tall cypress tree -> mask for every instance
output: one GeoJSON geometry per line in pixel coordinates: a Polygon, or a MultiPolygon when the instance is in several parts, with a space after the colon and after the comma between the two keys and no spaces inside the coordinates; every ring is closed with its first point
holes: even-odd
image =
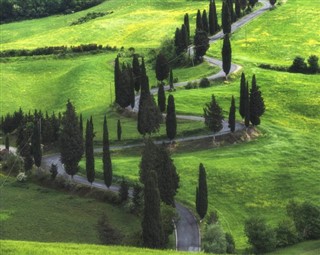
{"type": "Polygon", "coordinates": [[[157,175],[155,171],[151,171],[148,175],[147,181],[145,182],[144,195],[144,211],[142,223],[142,228],[143,246],[150,248],[162,248],[164,244],[163,242],[164,236],[161,216],[160,207],[160,196],[157,181],[157,175]]]}
{"type": "Polygon", "coordinates": [[[38,122],[37,121],[34,125],[33,129],[32,142],[32,152],[34,160],[35,165],[39,168],[41,165],[42,155],[41,146],[41,142],[39,126],[38,122]]]}
{"type": "Polygon", "coordinates": [[[113,175],[111,158],[110,154],[109,141],[109,135],[108,131],[106,115],[104,116],[103,131],[103,165],[104,181],[106,185],[109,188],[111,186],[112,180],[112,175],[113,175]]]}
{"type": "Polygon", "coordinates": [[[205,31],[197,30],[194,38],[195,52],[195,56],[197,60],[202,60],[203,57],[206,53],[210,46],[208,37],[206,32],[205,31]]]}
{"type": "Polygon", "coordinates": [[[222,54],[223,70],[224,71],[226,75],[226,80],[229,73],[231,68],[231,63],[232,53],[230,41],[229,36],[228,34],[225,34],[224,37],[222,50],[222,54]]]}
{"type": "Polygon", "coordinates": [[[231,13],[230,8],[227,2],[223,1],[222,8],[222,25],[223,33],[226,34],[231,33],[231,21],[232,21],[231,17],[231,13]]]}
{"type": "Polygon", "coordinates": [[[128,71],[129,71],[130,88],[130,105],[132,109],[134,109],[135,103],[135,83],[134,78],[133,69],[130,67],[128,71]]]}
{"type": "Polygon", "coordinates": [[[73,177],[78,171],[78,164],[82,157],[83,153],[83,140],[81,136],[79,121],[74,107],[69,99],[66,105],[66,110],[63,114],[62,123],[62,129],[60,137],[60,143],[61,161],[64,165],[67,174],[73,177]]]}
{"type": "Polygon", "coordinates": [[[167,110],[166,121],[166,131],[167,137],[171,140],[173,140],[175,138],[177,130],[177,125],[175,108],[175,104],[173,95],[170,94],[168,98],[167,110]]]}
{"type": "Polygon", "coordinates": [[[197,212],[201,219],[203,219],[205,216],[207,212],[208,204],[208,194],[207,189],[206,172],[204,167],[202,163],[200,163],[199,168],[199,173],[198,186],[196,190],[196,208],[197,212]]]}
{"type": "Polygon", "coordinates": [[[212,35],[218,32],[219,28],[216,10],[215,0],[211,0],[209,6],[209,34],[212,35]]]}
{"type": "Polygon", "coordinates": [[[114,72],[114,76],[115,94],[115,101],[118,105],[119,104],[121,95],[121,72],[119,59],[118,55],[115,60],[114,72]]]}
{"type": "Polygon", "coordinates": [[[246,97],[245,102],[245,126],[248,127],[249,127],[250,123],[250,107],[249,90],[249,85],[247,80],[245,90],[245,99],[246,97]]]}
{"type": "Polygon", "coordinates": [[[83,136],[83,120],[82,113],[80,113],[79,122],[80,131],[82,138],[83,136]]]}
{"type": "Polygon", "coordinates": [[[184,24],[186,28],[187,34],[188,43],[189,45],[190,37],[190,31],[189,16],[187,12],[184,16],[184,24]]]}
{"type": "Polygon", "coordinates": [[[169,84],[171,92],[173,90],[174,90],[173,76],[173,72],[171,68],[170,70],[169,79],[169,84]]]}
{"type": "Polygon", "coordinates": [[[209,33],[209,27],[207,14],[206,10],[203,10],[202,16],[202,20],[203,30],[207,33],[209,33]]]}
{"type": "Polygon", "coordinates": [[[181,39],[180,40],[181,48],[184,52],[185,51],[188,49],[189,41],[188,32],[185,25],[183,24],[182,24],[180,32],[181,39]]]}
{"type": "Polygon", "coordinates": [[[203,25],[201,13],[199,9],[198,8],[196,19],[196,31],[203,31],[203,25]]]}
{"type": "Polygon", "coordinates": [[[228,127],[229,126],[231,132],[234,132],[235,130],[235,116],[236,110],[234,97],[232,96],[230,109],[229,114],[228,125],[229,123],[228,127]]]}
{"type": "Polygon", "coordinates": [[[265,111],[265,107],[263,98],[258,86],[257,87],[256,79],[255,75],[253,75],[252,80],[252,85],[250,91],[250,122],[251,122],[253,126],[259,125],[260,123],[260,118],[263,114],[265,111]]]}
{"type": "Polygon", "coordinates": [[[137,54],[134,54],[133,56],[132,65],[132,69],[134,77],[134,83],[135,91],[138,92],[139,92],[140,88],[141,78],[141,73],[139,60],[137,54]]]}
{"type": "Polygon", "coordinates": [[[94,136],[93,125],[92,117],[91,116],[90,121],[88,119],[86,125],[85,145],[86,167],[86,171],[87,177],[88,182],[93,183],[95,176],[95,168],[94,155],[93,140],[94,136]]]}
{"type": "Polygon", "coordinates": [[[235,12],[236,16],[238,19],[241,18],[241,7],[240,0],[235,0],[235,12]]]}
{"type": "Polygon", "coordinates": [[[210,103],[206,103],[205,107],[203,108],[204,112],[205,125],[212,131],[215,133],[216,132],[220,131],[223,127],[222,120],[223,122],[223,115],[222,110],[218,103],[217,103],[214,95],[212,95],[211,101],[210,103]]]}
{"type": "Polygon", "coordinates": [[[157,96],[158,102],[158,106],[161,113],[165,112],[166,104],[166,99],[164,87],[162,83],[159,84],[158,93],[158,98],[157,96]]]}
{"type": "Polygon", "coordinates": [[[118,119],[117,124],[117,137],[118,141],[121,141],[122,131],[122,129],[120,119],[118,119]]]}
{"type": "Polygon", "coordinates": [[[226,1],[229,6],[231,18],[231,21],[232,23],[236,21],[236,16],[234,10],[233,4],[233,0],[226,0],[226,1]]]}
{"type": "Polygon", "coordinates": [[[240,99],[239,108],[239,112],[243,120],[245,118],[246,112],[246,102],[248,95],[246,93],[246,81],[244,71],[241,76],[240,87],[240,99]]]}
{"type": "Polygon", "coordinates": [[[179,28],[176,28],[174,41],[175,47],[175,51],[177,56],[179,56],[183,51],[183,47],[181,41],[182,35],[181,37],[181,32],[179,28]]]}

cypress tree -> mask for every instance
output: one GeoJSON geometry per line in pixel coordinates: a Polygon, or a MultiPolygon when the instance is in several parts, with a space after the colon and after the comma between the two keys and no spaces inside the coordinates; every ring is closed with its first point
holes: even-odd
{"type": "Polygon", "coordinates": [[[229,7],[231,18],[232,23],[236,21],[236,16],[234,12],[233,4],[233,0],[226,0],[226,1],[229,6],[229,7]]]}
{"type": "Polygon", "coordinates": [[[177,56],[179,56],[183,51],[183,49],[181,41],[182,35],[181,37],[181,32],[179,28],[176,28],[174,41],[175,45],[175,51],[177,56]]]}
{"type": "Polygon", "coordinates": [[[135,85],[134,76],[132,68],[129,68],[129,72],[130,88],[130,105],[132,109],[134,109],[135,103],[135,85]]]}
{"type": "Polygon", "coordinates": [[[243,12],[246,8],[248,4],[247,1],[248,0],[240,0],[240,6],[243,12]]]}
{"type": "Polygon", "coordinates": [[[207,212],[208,204],[208,194],[207,189],[206,172],[204,167],[202,163],[200,163],[199,168],[199,173],[198,186],[196,190],[196,209],[199,216],[202,220],[204,218],[207,212]]]}
{"type": "Polygon", "coordinates": [[[248,128],[250,124],[250,105],[249,92],[249,88],[248,81],[246,82],[245,93],[245,126],[248,128]]]}
{"type": "Polygon", "coordinates": [[[231,46],[228,33],[227,35],[226,33],[224,36],[222,51],[222,54],[223,70],[224,71],[226,75],[226,80],[229,73],[231,68],[231,63],[232,53],[231,46]]]}
{"type": "Polygon", "coordinates": [[[142,223],[142,228],[143,246],[150,248],[162,248],[164,244],[163,245],[163,240],[164,236],[161,216],[160,209],[160,196],[157,181],[157,175],[155,171],[151,171],[148,175],[147,181],[145,182],[144,193],[144,211],[142,223]]]}
{"type": "Polygon", "coordinates": [[[109,142],[109,137],[107,123],[106,115],[104,116],[103,131],[103,166],[104,180],[105,184],[108,188],[111,186],[112,180],[112,165],[110,153],[109,142]]]}
{"type": "Polygon", "coordinates": [[[187,36],[188,42],[189,44],[190,36],[190,31],[189,16],[187,12],[184,16],[184,24],[187,32],[187,36]]]}
{"type": "Polygon", "coordinates": [[[176,171],[176,168],[169,154],[169,152],[165,147],[165,145],[161,145],[159,149],[158,162],[160,165],[156,170],[158,178],[158,186],[161,200],[166,204],[174,207],[174,198],[177,192],[177,190],[179,186],[179,177],[176,171]]]}
{"type": "Polygon", "coordinates": [[[229,114],[228,125],[229,123],[228,127],[229,126],[231,132],[234,132],[235,130],[235,116],[236,110],[234,97],[232,96],[230,109],[229,114]]]}
{"type": "Polygon", "coordinates": [[[207,14],[206,10],[203,10],[202,16],[202,20],[203,30],[207,33],[209,33],[209,27],[207,14]]]}
{"type": "Polygon", "coordinates": [[[188,34],[186,27],[184,24],[182,24],[180,32],[181,39],[180,40],[181,47],[182,51],[186,51],[188,48],[189,43],[188,34]]]}
{"type": "Polygon", "coordinates": [[[121,79],[121,72],[119,59],[118,55],[115,60],[114,72],[114,76],[115,94],[115,101],[118,105],[119,104],[121,95],[121,79]]]}
{"type": "Polygon", "coordinates": [[[156,75],[157,80],[159,80],[162,84],[163,80],[164,80],[168,78],[169,72],[169,67],[168,62],[166,58],[163,54],[162,54],[161,53],[157,55],[156,61],[156,65],[155,69],[156,75]]]}
{"type": "Polygon", "coordinates": [[[39,124],[36,122],[34,125],[33,129],[32,142],[32,152],[34,160],[35,165],[39,168],[41,165],[42,156],[41,145],[40,132],[39,128],[39,124]]]}
{"type": "Polygon", "coordinates": [[[88,119],[86,125],[85,145],[86,167],[86,171],[87,177],[88,182],[93,183],[95,176],[95,169],[94,154],[93,141],[94,135],[92,118],[91,116],[90,121],[88,119]]]}
{"type": "Polygon", "coordinates": [[[218,32],[219,28],[218,29],[217,16],[215,2],[214,0],[211,0],[209,6],[209,34],[212,35],[218,32]]]}
{"type": "Polygon", "coordinates": [[[205,108],[203,108],[204,112],[205,124],[209,129],[215,133],[216,132],[220,131],[223,127],[222,120],[223,122],[223,115],[221,107],[217,103],[214,95],[212,95],[212,98],[210,103],[206,103],[205,108]]]}
{"type": "Polygon", "coordinates": [[[179,177],[176,171],[176,167],[175,167],[171,158],[168,150],[163,146],[159,147],[153,143],[151,139],[147,139],[145,142],[145,146],[143,150],[140,165],[140,181],[145,184],[148,175],[152,168],[152,170],[156,171],[159,180],[158,184],[161,200],[168,205],[174,206],[174,197],[177,192],[179,185],[179,177]]]}
{"type": "Polygon", "coordinates": [[[256,79],[255,75],[253,75],[252,80],[252,86],[250,90],[250,122],[251,122],[253,126],[259,125],[260,123],[260,118],[263,114],[265,111],[265,107],[263,98],[260,90],[256,83],[256,79]]]}
{"type": "Polygon", "coordinates": [[[238,19],[241,18],[241,7],[240,0],[235,0],[235,12],[236,16],[238,19]]]}
{"type": "Polygon", "coordinates": [[[158,106],[161,113],[165,112],[166,104],[166,99],[164,87],[162,83],[159,84],[158,93],[158,106]]]}
{"type": "Polygon", "coordinates": [[[206,53],[210,46],[209,44],[209,40],[206,32],[205,31],[201,31],[197,30],[194,38],[195,52],[195,56],[197,60],[202,60],[202,58],[206,53]]]}
{"type": "Polygon", "coordinates": [[[170,70],[169,79],[169,84],[171,92],[172,91],[174,90],[173,76],[173,72],[171,68],[170,70]]]}
{"type": "Polygon", "coordinates": [[[201,13],[199,9],[198,8],[196,19],[196,31],[203,31],[203,25],[201,13]]]}
{"type": "Polygon", "coordinates": [[[231,13],[229,5],[228,6],[227,2],[223,1],[222,8],[222,23],[223,33],[226,34],[231,33],[231,13]]]}
{"type": "Polygon", "coordinates": [[[149,95],[151,94],[145,96],[145,98],[140,98],[139,110],[138,115],[138,132],[144,136],[147,134],[151,135],[151,133],[155,133],[159,131],[160,127],[160,123],[162,122],[162,115],[158,107],[155,102],[153,95],[149,95]],[[143,99],[142,101],[140,100],[143,99]]]}
{"type": "Polygon", "coordinates": [[[10,136],[6,135],[5,142],[5,146],[6,150],[9,150],[10,145],[9,142],[9,137],[10,136]]]}
{"type": "Polygon", "coordinates": [[[61,161],[64,165],[67,174],[73,177],[78,171],[78,164],[82,157],[83,151],[83,140],[81,136],[79,121],[74,107],[69,99],[66,105],[66,110],[63,114],[62,123],[62,129],[60,137],[60,143],[61,161]]]}
{"type": "Polygon", "coordinates": [[[141,73],[139,60],[137,54],[134,54],[133,56],[132,65],[132,69],[134,77],[134,83],[135,91],[138,92],[139,92],[140,88],[141,78],[141,73]]]}
{"type": "Polygon", "coordinates": [[[173,95],[169,95],[168,100],[167,108],[166,123],[166,131],[167,137],[171,140],[173,140],[175,138],[177,130],[177,125],[175,108],[175,104],[173,95]]]}
{"type": "Polygon", "coordinates": [[[129,195],[129,185],[127,181],[123,176],[122,179],[120,183],[120,187],[119,192],[120,201],[123,202],[127,200],[129,195]]]}
{"type": "Polygon", "coordinates": [[[80,113],[79,121],[79,125],[80,129],[81,137],[83,137],[83,120],[82,113],[80,113]]]}
{"type": "Polygon", "coordinates": [[[241,76],[240,87],[240,97],[239,112],[243,120],[245,118],[246,112],[246,102],[248,94],[247,96],[246,93],[246,82],[245,75],[243,72],[241,76]]]}
{"type": "Polygon", "coordinates": [[[118,119],[117,124],[117,137],[118,141],[121,141],[122,129],[120,119],[118,119]]]}

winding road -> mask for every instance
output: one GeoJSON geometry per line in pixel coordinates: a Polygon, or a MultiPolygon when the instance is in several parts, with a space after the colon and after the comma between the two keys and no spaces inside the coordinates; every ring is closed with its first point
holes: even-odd
{"type": "MultiPolygon", "coordinates": [[[[200,251],[201,248],[199,227],[196,218],[188,208],[179,203],[176,203],[176,208],[181,219],[175,223],[176,227],[176,249],[182,251],[200,251]]],[[[261,8],[249,14],[232,24],[232,33],[236,30],[253,19],[270,9],[270,5],[268,1],[264,0],[259,0],[263,5],[261,8]]],[[[52,155],[47,155],[42,158],[42,167],[49,169],[52,163],[57,164],[59,174],[66,178],[70,178],[65,172],[63,166],[60,161],[60,154],[56,154],[52,155]]],[[[204,138],[213,137],[213,135],[204,135],[200,136],[193,136],[175,139],[179,142],[202,139],[204,138]]],[[[205,56],[204,59],[210,64],[218,66],[222,69],[222,61],[205,56]]],[[[122,146],[115,146],[109,148],[112,150],[144,146],[143,142],[137,144],[122,146]]],[[[210,81],[223,78],[226,76],[222,70],[215,74],[207,77],[210,81]]],[[[198,121],[203,121],[204,119],[198,116],[193,116],[177,115],[177,118],[198,121]]],[[[90,185],[85,177],[76,175],[73,180],[76,182],[85,185],[90,185]]],[[[230,132],[228,126],[227,122],[223,122],[223,129],[219,132],[214,135],[219,136],[230,132]]],[[[220,32],[210,38],[210,44],[212,44],[223,37],[223,33],[220,32]]],[[[95,181],[92,185],[97,188],[107,190],[107,188],[102,181],[95,181]]],[[[242,68],[238,65],[232,63],[230,73],[235,73],[242,68]]],[[[136,96],[136,102],[133,111],[137,112],[140,98],[140,96],[136,96]]],[[[116,192],[118,192],[119,188],[120,187],[112,185],[109,190],[116,192]]],[[[174,84],[175,87],[184,86],[189,82],[182,82],[174,84]]],[[[241,124],[237,123],[236,130],[240,130],[245,127],[241,124]]],[[[157,94],[157,89],[152,89],[150,93],[157,94]]],[[[101,152],[103,148],[97,148],[94,152],[101,152]]],[[[162,141],[158,141],[155,143],[169,142],[167,139],[162,141]]],[[[168,90],[170,86],[166,86],[165,89],[168,90]]],[[[198,82],[201,80],[195,80],[194,82],[198,82]]]]}

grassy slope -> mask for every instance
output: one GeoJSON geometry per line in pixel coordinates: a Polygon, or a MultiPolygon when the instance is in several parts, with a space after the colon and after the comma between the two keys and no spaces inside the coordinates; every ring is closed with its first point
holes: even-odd
{"type": "MultiPolygon", "coordinates": [[[[28,242],[18,241],[4,240],[0,240],[1,251],[8,255],[18,254],[21,255],[28,255],[26,254],[39,255],[45,254],[52,255],[59,255],[63,253],[70,255],[80,255],[84,254],[97,255],[107,254],[111,255],[126,254],[143,254],[147,255],[160,254],[170,255],[181,254],[179,255],[190,254],[187,252],[179,252],[166,250],[164,251],[145,249],[140,249],[128,247],[112,246],[90,245],[86,244],[58,243],[46,243],[28,242]]],[[[277,252],[271,253],[269,255],[274,255],[278,254],[287,255],[315,255],[319,254],[320,245],[320,241],[309,241],[311,242],[306,242],[287,248],[278,250],[277,252]]]]}
{"type": "MultiPolygon", "coordinates": [[[[132,239],[140,225],[139,220],[132,215],[124,212],[123,209],[90,199],[67,194],[38,186],[31,183],[21,184],[16,182],[14,178],[9,177],[1,188],[0,211],[0,223],[1,227],[0,234],[0,239],[28,240],[46,242],[66,242],[99,244],[100,242],[97,234],[96,225],[98,220],[105,212],[111,224],[125,236],[124,243],[132,244],[132,239]]],[[[5,176],[1,174],[0,179],[1,185],[5,180],[5,176]]]]}
{"type": "MultiPolygon", "coordinates": [[[[198,166],[201,161],[205,165],[208,175],[209,196],[210,210],[214,208],[219,211],[221,220],[225,229],[230,231],[235,236],[237,247],[241,249],[247,246],[243,230],[244,220],[251,214],[261,214],[274,226],[285,214],[285,206],[290,199],[295,199],[299,201],[309,200],[318,204],[320,192],[319,186],[320,144],[318,139],[320,124],[319,118],[320,92],[319,86],[320,76],[285,73],[263,70],[256,67],[256,61],[261,58],[261,62],[290,64],[295,55],[301,55],[307,57],[312,54],[320,55],[319,49],[309,42],[320,41],[317,33],[309,33],[309,29],[303,25],[307,22],[312,22],[310,26],[316,27],[320,20],[316,10],[316,3],[310,1],[301,3],[295,0],[291,1],[274,11],[269,12],[234,35],[232,39],[234,62],[239,63],[244,66],[244,70],[249,80],[255,72],[268,109],[262,119],[262,124],[260,128],[262,135],[258,140],[239,145],[217,149],[194,151],[190,148],[187,152],[174,154],[174,160],[181,177],[181,187],[177,197],[193,206],[197,179],[198,166]],[[250,47],[243,44],[246,35],[248,41],[254,41],[250,47]],[[262,36],[256,31],[263,31],[269,33],[269,37],[262,36]],[[272,25],[267,26],[271,20],[277,20],[272,25]],[[301,34],[296,33],[298,24],[301,34]],[[268,57],[269,51],[274,53],[268,57]],[[259,44],[258,50],[254,47],[259,44]]],[[[203,103],[210,100],[210,96],[213,92],[225,111],[229,109],[231,95],[238,97],[239,85],[238,78],[228,84],[220,83],[210,88],[185,91],[181,90],[175,93],[177,111],[184,113],[202,114],[203,103]]],[[[113,160],[118,167],[126,169],[127,162],[123,162],[122,156],[113,160]]],[[[219,47],[212,46],[211,55],[220,56],[219,47]]],[[[129,157],[130,164],[139,164],[139,158],[129,157]]]]}
{"type": "MultiPolygon", "coordinates": [[[[173,37],[176,27],[180,27],[183,21],[183,16],[187,11],[190,15],[190,22],[195,18],[197,9],[201,9],[208,8],[208,1],[164,0],[135,0],[128,2],[121,2],[114,0],[108,0],[102,4],[88,10],[69,15],[63,15],[1,25],[0,49],[33,48],[46,45],[75,45],[83,43],[97,43],[105,45],[130,47],[143,48],[157,47],[163,37],[173,37]],[[87,12],[113,11],[114,13],[77,26],[70,26],[70,23],[86,15],[87,12]]],[[[194,31],[194,22],[189,23],[193,23],[190,31],[194,31]]]]}

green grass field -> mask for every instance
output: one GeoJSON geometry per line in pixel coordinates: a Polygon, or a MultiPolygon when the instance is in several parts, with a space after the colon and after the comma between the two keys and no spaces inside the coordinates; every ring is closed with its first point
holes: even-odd
{"type": "MultiPolygon", "coordinates": [[[[320,124],[320,75],[303,75],[263,70],[258,68],[256,64],[265,63],[280,65],[290,65],[296,54],[307,58],[312,54],[320,56],[320,35],[313,30],[320,22],[320,18],[317,14],[317,1],[308,1],[288,0],[284,5],[266,13],[234,34],[231,40],[234,62],[242,65],[249,80],[255,72],[266,103],[266,111],[259,129],[262,134],[257,140],[232,146],[194,150],[198,145],[172,154],[181,179],[181,186],[177,198],[188,205],[194,210],[195,192],[199,163],[202,162],[207,170],[209,195],[209,210],[217,209],[224,229],[231,232],[235,239],[238,251],[242,251],[248,246],[243,229],[245,219],[252,214],[263,215],[273,226],[285,216],[285,206],[291,198],[300,201],[309,200],[319,205],[320,190],[319,186],[320,124]]],[[[107,22],[111,22],[111,14],[80,26],[69,27],[68,24],[86,12],[65,16],[54,17],[2,25],[3,33],[1,40],[1,49],[18,48],[32,48],[45,45],[75,44],[92,42],[143,49],[159,45],[159,39],[169,35],[182,21],[182,15],[190,9],[200,9],[208,3],[204,1],[136,1],[116,9],[115,1],[109,1],[93,9],[97,11],[114,9],[114,17],[119,17],[113,26],[107,26],[107,22]],[[147,31],[143,26],[137,32],[138,17],[148,11],[153,14],[159,11],[159,20],[154,20],[159,24],[147,31]],[[121,30],[118,26],[128,23],[132,23],[132,29],[121,30]],[[47,38],[50,31],[60,36],[47,38]],[[172,16],[172,20],[166,16],[168,8],[172,16]],[[153,34],[154,28],[159,30],[153,34]],[[31,30],[25,28],[32,26],[31,30]]],[[[102,117],[106,111],[109,100],[108,88],[111,78],[112,67],[105,65],[113,60],[113,54],[85,56],[74,59],[61,60],[45,59],[34,61],[22,59],[1,63],[1,96],[0,103],[5,106],[1,111],[15,110],[21,103],[23,108],[45,108],[48,104],[54,110],[64,110],[65,99],[73,95],[78,112],[82,112],[87,116],[92,114],[102,122],[102,117]],[[45,65],[51,66],[57,74],[45,82],[50,75],[45,65]],[[54,100],[49,94],[40,94],[51,90],[61,96],[54,100]],[[39,68],[39,81],[32,82],[32,74],[39,68]],[[96,97],[105,91],[105,99],[96,97]]],[[[178,113],[201,115],[204,104],[214,94],[226,113],[229,109],[231,96],[239,97],[239,76],[227,83],[217,83],[208,89],[178,90],[174,93],[178,113]]],[[[137,179],[140,158],[139,151],[133,152],[113,152],[114,173],[119,176],[123,175],[131,179],[137,179]]],[[[320,247],[318,242],[290,248],[280,254],[292,254],[293,250],[302,252],[296,254],[317,254],[312,252],[320,247]]],[[[124,133],[131,134],[124,139],[135,139],[135,122],[127,119],[128,124],[124,133]]],[[[210,47],[209,55],[220,57],[221,45],[220,41],[210,47]]],[[[178,81],[183,81],[180,76],[188,77],[192,80],[200,71],[192,72],[189,70],[181,70],[178,81]]],[[[111,113],[109,128],[114,125],[118,116],[111,113]]],[[[145,25],[153,23],[153,16],[147,14],[145,25]]]]}
{"type": "MultiPolygon", "coordinates": [[[[143,249],[139,249],[130,247],[118,246],[106,246],[87,244],[59,243],[28,242],[20,241],[4,240],[0,240],[1,250],[6,253],[4,254],[11,255],[17,254],[21,255],[25,255],[29,254],[38,255],[46,254],[51,255],[59,255],[63,253],[70,255],[79,255],[88,254],[93,255],[108,254],[112,255],[125,254],[142,254],[151,255],[155,254],[176,255],[174,254],[185,255],[190,253],[184,252],[179,252],[167,250],[163,251],[157,250],[143,249]]],[[[310,241],[295,245],[289,248],[281,249],[275,252],[268,254],[271,255],[319,255],[320,243],[319,241],[310,241]]]]}
{"type": "MultiPolygon", "coordinates": [[[[0,239],[33,241],[46,242],[62,242],[85,243],[100,244],[98,233],[96,227],[99,218],[105,213],[109,220],[110,224],[124,236],[123,244],[132,245],[135,239],[135,235],[140,226],[140,222],[138,218],[129,213],[125,213],[123,209],[106,203],[98,202],[93,199],[76,196],[46,188],[30,183],[18,183],[15,178],[9,177],[7,180],[5,175],[0,174],[0,180],[1,184],[6,183],[1,187],[0,220],[0,239]]],[[[1,254],[3,251],[3,247],[1,244],[0,248],[1,254]]]]}

